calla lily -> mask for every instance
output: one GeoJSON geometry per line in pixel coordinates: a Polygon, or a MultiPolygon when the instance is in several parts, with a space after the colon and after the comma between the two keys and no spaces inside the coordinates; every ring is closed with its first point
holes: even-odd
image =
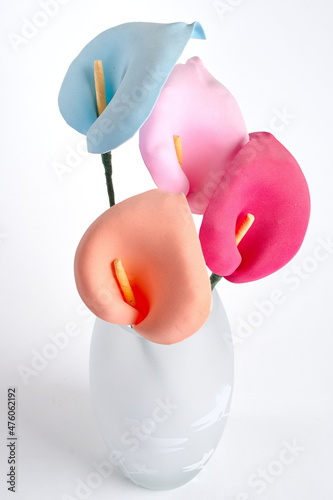
{"type": "Polygon", "coordinates": [[[250,140],[240,151],[233,160],[213,196],[204,215],[200,231],[200,239],[207,265],[212,272],[233,282],[248,282],[262,278],[280,269],[296,254],[304,238],[310,216],[310,198],[307,184],[303,174],[296,160],[282,144],[270,133],[259,132],[250,134],[250,140]],[[237,248],[235,238],[235,229],[244,216],[249,213],[254,215],[255,221],[237,248]]]}
{"type": "Polygon", "coordinates": [[[183,340],[193,334],[204,324],[210,313],[211,293],[207,270],[193,219],[184,195],[164,192],[156,189],[135,196],[117,204],[102,214],[87,230],[78,246],[75,258],[75,279],[80,296],[90,310],[100,318],[111,323],[132,325],[139,334],[154,342],[162,344],[172,344],[183,340]],[[126,301],[112,264],[116,259],[121,259],[137,305],[131,305],[126,301]]]}
{"type": "Polygon", "coordinates": [[[133,22],[114,27],[103,32],[87,44],[68,69],[59,94],[59,109],[69,125],[81,133],[87,135],[88,150],[93,153],[104,153],[117,147],[134,135],[148,117],[152,110],[164,84],[190,38],[206,38],[200,23],[187,24],[179,22],[168,24],[133,22]],[[94,60],[102,60],[105,74],[106,94],[108,105],[104,112],[98,118],[96,106],[94,80],[94,60]]]}
{"type": "Polygon", "coordinates": [[[176,65],[165,85],[151,115],[140,130],[140,149],[144,161],[158,187],[171,192],[183,192],[186,196],[192,212],[198,214],[204,213],[210,199],[225,171],[229,162],[249,139],[243,117],[236,101],[229,91],[208,72],[198,57],[193,57],[184,64],[176,65]],[[177,156],[174,143],[174,136],[179,137],[182,150],[182,161],[177,156]]]}

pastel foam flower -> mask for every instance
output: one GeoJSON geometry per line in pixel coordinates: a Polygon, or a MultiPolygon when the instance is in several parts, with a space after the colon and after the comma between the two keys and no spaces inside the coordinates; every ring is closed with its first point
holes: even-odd
{"type": "Polygon", "coordinates": [[[240,151],[233,160],[214,194],[204,215],[200,231],[200,239],[207,265],[212,272],[233,282],[248,282],[262,278],[278,270],[293,258],[300,247],[305,235],[310,215],[310,199],[308,187],[303,174],[296,160],[282,144],[270,133],[260,132],[250,134],[250,140],[240,151]],[[237,247],[235,239],[236,228],[246,214],[252,214],[255,218],[254,223],[237,247]]]}
{"type": "Polygon", "coordinates": [[[133,325],[134,329],[144,337],[156,343],[169,344],[178,342],[193,334],[204,324],[210,312],[211,293],[208,275],[197,232],[184,194],[169,193],[154,189],[120,202],[102,214],[88,229],[79,243],[75,258],[75,279],[80,296],[90,310],[101,319],[115,324],[133,325]],[[125,301],[123,292],[113,268],[113,262],[120,258],[134,294],[136,304],[132,305],[125,301]]]}
{"type": "Polygon", "coordinates": [[[240,110],[236,101],[229,91],[208,72],[198,57],[193,57],[184,64],[176,65],[165,85],[151,115],[140,130],[140,149],[144,161],[158,187],[171,192],[183,192],[186,196],[192,212],[199,214],[204,213],[208,203],[231,159],[248,140],[247,130],[240,110]],[[180,136],[182,158],[180,162],[175,149],[174,136],[180,136]]]}
{"type": "Polygon", "coordinates": [[[190,38],[206,38],[200,23],[187,24],[181,22],[169,24],[134,22],[120,25],[104,31],[87,44],[70,66],[62,84],[59,96],[59,109],[69,125],[81,133],[87,135],[88,150],[93,153],[104,153],[115,148],[132,137],[148,117],[168,76],[190,38]],[[105,74],[106,94],[108,105],[104,112],[98,118],[96,107],[94,77],[94,60],[102,60],[105,74]]]}

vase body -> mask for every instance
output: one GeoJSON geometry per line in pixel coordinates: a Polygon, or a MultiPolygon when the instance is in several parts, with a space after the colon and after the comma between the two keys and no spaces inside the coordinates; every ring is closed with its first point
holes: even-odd
{"type": "Polygon", "coordinates": [[[90,388],[92,401],[102,436],[110,453],[126,476],[138,485],[155,490],[164,490],[178,487],[188,482],[203,468],[213,454],[222,436],[230,406],[233,384],[234,359],[229,324],[218,294],[214,290],[212,311],[204,326],[188,339],[174,345],[160,345],[147,340],[138,335],[130,327],[115,325],[96,319],[92,337],[90,359],[90,388]]]}

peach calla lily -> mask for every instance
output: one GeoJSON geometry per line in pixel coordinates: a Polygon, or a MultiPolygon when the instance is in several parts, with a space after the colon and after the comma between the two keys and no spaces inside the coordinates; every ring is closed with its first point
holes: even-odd
{"type": "Polygon", "coordinates": [[[211,293],[207,271],[198,236],[189,207],[183,194],[169,193],[154,189],[120,202],[102,214],[88,229],[79,243],[75,258],[75,279],[80,296],[90,310],[101,319],[112,323],[130,325],[141,335],[151,341],[162,344],[172,344],[183,340],[193,334],[204,324],[210,313],[211,293]],[[116,259],[121,259],[135,298],[135,305],[131,305],[125,301],[112,264],[116,259]]]}
{"type": "Polygon", "coordinates": [[[140,149],[144,161],[158,187],[171,192],[183,192],[186,196],[192,212],[198,214],[204,213],[208,203],[227,167],[228,163],[244,144],[248,143],[248,133],[240,110],[236,101],[229,91],[208,72],[198,57],[193,57],[184,64],[177,64],[171,73],[150,116],[140,130],[140,149]],[[173,137],[177,137],[181,144],[182,158],[180,162],[177,156],[173,137]]]}
{"type": "Polygon", "coordinates": [[[278,270],[291,260],[300,248],[307,229],[310,213],[310,198],[307,183],[297,162],[287,149],[270,133],[260,132],[250,134],[250,140],[235,157],[214,194],[204,215],[200,231],[200,238],[207,265],[212,272],[232,282],[248,282],[262,278],[278,270]],[[256,220],[237,247],[235,239],[235,229],[244,216],[250,213],[256,220]]]}

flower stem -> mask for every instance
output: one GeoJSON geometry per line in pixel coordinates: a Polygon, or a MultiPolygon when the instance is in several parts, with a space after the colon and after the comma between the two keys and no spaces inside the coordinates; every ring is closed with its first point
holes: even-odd
{"type": "Polygon", "coordinates": [[[212,273],[210,277],[211,286],[211,290],[213,290],[217,284],[222,278],[222,276],[220,276],[214,273],[212,273]]]}
{"type": "Polygon", "coordinates": [[[112,159],[111,152],[106,152],[108,153],[103,153],[101,156],[105,171],[106,182],[109,200],[110,206],[111,207],[115,205],[115,200],[113,184],[112,179],[112,159]]]}

